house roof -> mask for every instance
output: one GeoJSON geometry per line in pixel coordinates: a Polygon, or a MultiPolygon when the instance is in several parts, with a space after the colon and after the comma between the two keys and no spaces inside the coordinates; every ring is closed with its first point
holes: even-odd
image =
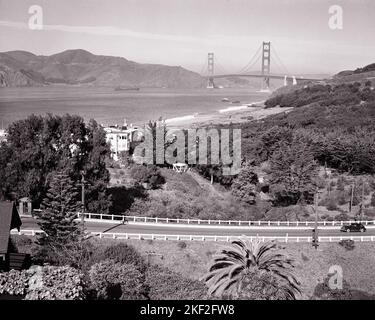
{"type": "Polygon", "coordinates": [[[19,229],[22,223],[18,213],[18,211],[14,202],[10,202],[0,201],[0,253],[7,253],[8,249],[9,237],[10,230],[15,228],[19,229]]]}

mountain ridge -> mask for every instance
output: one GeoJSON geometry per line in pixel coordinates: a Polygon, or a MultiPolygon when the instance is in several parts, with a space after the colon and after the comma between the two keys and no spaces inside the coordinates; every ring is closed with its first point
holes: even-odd
{"type": "Polygon", "coordinates": [[[158,64],[143,64],[128,60],[123,57],[100,55],[96,55],[83,49],[70,49],[48,56],[35,54],[27,51],[17,50],[9,51],[0,53],[0,87],[41,86],[55,84],[75,84],[97,86],[165,87],[170,88],[201,88],[204,84],[204,80],[198,73],[185,69],[180,66],[173,66],[158,64]]]}

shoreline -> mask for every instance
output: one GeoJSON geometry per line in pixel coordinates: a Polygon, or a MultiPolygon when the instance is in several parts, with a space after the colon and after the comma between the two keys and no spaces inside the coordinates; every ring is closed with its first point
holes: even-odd
{"type": "Polygon", "coordinates": [[[233,123],[239,123],[248,122],[254,120],[258,120],[267,117],[271,115],[289,111],[293,108],[285,108],[275,107],[266,109],[264,104],[266,100],[253,102],[235,106],[231,106],[206,114],[196,114],[167,119],[165,121],[169,129],[181,129],[198,128],[215,125],[223,125],[233,123]]]}

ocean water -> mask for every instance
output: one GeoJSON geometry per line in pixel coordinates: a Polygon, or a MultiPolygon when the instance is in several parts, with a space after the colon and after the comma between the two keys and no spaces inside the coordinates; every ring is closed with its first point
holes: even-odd
{"type": "Polygon", "coordinates": [[[190,117],[195,114],[212,114],[221,110],[238,107],[244,104],[265,100],[269,94],[252,91],[248,89],[191,89],[186,90],[158,89],[142,89],[138,91],[116,91],[112,88],[106,87],[51,86],[36,88],[0,88],[0,126],[6,127],[15,120],[23,119],[32,114],[44,115],[48,113],[63,115],[67,113],[80,115],[87,121],[92,118],[105,125],[122,124],[125,118],[128,123],[140,125],[150,120],[155,120],[162,116],[164,120],[182,117],[190,117]],[[222,98],[228,98],[230,102],[222,102],[222,98]],[[240,101],[240,103],[230,103],[232,101],[240,101]]]}

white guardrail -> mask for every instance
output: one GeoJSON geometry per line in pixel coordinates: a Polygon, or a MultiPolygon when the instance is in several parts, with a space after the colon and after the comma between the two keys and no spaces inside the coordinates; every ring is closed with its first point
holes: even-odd
{"type": "MultiPolygon", "coordinates": [[[[124,233],[111,233],[91,232],[91,236],[96,236],[102,239],[132,240],[142,240],[187,241],[215,241],[228,242],[245,237],[250,240],[257,239],[264,242],[274,240],[287,243],[290,242],[311,242],[313,237],[305,236],[239,236],[205,235],[179,235],[157,234],[146,234],[124,233]]],[[[343,240],[349,240],[365,242],[375,241],[375,236],[319,236],[319,242],[337,242],[343,240]]],[[[11,234],[34,236],[44,232],[40,230],[34,230],[22,229],[19,231],[11,231],[11,234]]]]}
{"type": "MultiPolygon", "coordinates": [[[[316,221],[267,221],[263,220],[259,221],[225,220],[210,220],[194,219],[164,218],[152,217],[130,216],[90,213],[84,213],[85,219],[106,221],[111,222],[122,222],[145,223],[179,224],[198,225],[209,225],[232,226],[289,226],[287,227],[296,226],[314,226],[316,221]]],[[[375,226],[375,220],[364,220],[358,221],[351,220],[347,221],[318,221],[318,226],[342,226],[349,223],[360,222],[365,225],[371,225],[375,226]]],[[[77,213],[79,219],[82,215],[82,213],[77,213]]]]}

